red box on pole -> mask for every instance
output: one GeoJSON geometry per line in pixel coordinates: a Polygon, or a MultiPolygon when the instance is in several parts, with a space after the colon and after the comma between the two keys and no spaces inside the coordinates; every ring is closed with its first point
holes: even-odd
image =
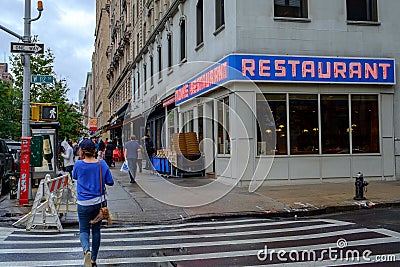
{"type": "Polygon", "coordinates": [[[20,165],[20,176],[19,201],[19,205],[24,205],[29,203],[29,194],[30,172],[30,149],[31,137],[21,137],[21,144],[20,165]]]}

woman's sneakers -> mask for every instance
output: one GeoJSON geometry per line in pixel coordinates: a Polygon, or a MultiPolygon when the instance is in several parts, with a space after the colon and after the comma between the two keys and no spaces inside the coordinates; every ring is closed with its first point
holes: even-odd
{"type": "Polygon", "coordinates": [[[91,258],[91,251],[88,250],[84,252],[84,267],[92,267],[91,258]]]}

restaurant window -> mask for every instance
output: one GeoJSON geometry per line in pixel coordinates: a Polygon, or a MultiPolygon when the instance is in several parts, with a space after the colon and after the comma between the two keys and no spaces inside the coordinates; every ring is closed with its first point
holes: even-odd
{"type": "Polygon", "coordinates": [[[216,0],[215,3],[215,8],[216,13],[215,16],[216,26],[216,30],[220,29],[221,27],[225,25],[225,21],[224,6],[224,0],[216,0]]]}
{"type": "Polygon", "coordinates": [[[283,155],[287,154],[287,130],[288,132],[287,121],[286,94],[257,94],[256,114],[258,123],[257,132],[257,155],[283,155]]]}
{"type": "Polygon", "coordinates": [[[350,149],[349,136],[349,106],[348,95],[321,95],[321,128],[322,154],[349,154],[350,149]]]}
{"type": "Polygon", "coordinates": [[[204,40],[204,35],[203,37],[204,32],[203,17],[203,0],[198,0],[198,2],[196,8],[196,44],[198,45],[202,44],[204,40]]]}
{"type": "Polygon", "coordinates": [[[229,98],[228,96],[224,98],[217,100],[218,132],[218,154],[230,154],[230,145],[229,126],[230,128],[229,121],[229,98]]]}
{"type": "Polygon", "coordinates": [[[282,17],[301,18],[306,18],[308,17],[308,13],[307,0],[274,0],[274,16],[277,17],[282,17]]]}
{"type": "Polygon", "coordinates": [[[352,149],[352,153],[379,153],[379,123],[378,100],[378,95],[351,95],[351,105],[352,149]]]}
{"type": "Polygon", "coordinates": [[[189,111],[183,113],[183,132],[193,132],[194,128],[194,123],[193,110],[189,110],[189,111]]]}
{"type": "Polygon", "coordinates": [[[289,94],[289,114],[290,136],[290,150],[291,154],[319,154],[319,139],[318,116],[318,96],[315,94],[289,94]]]}
{"type": "Polygon", "coordinates": [[[347,0],[346,2],[347,14],[347,20],[352,21],[371,21],[376,22],[378,17],[377,12],[377,0],[347,0]]]}

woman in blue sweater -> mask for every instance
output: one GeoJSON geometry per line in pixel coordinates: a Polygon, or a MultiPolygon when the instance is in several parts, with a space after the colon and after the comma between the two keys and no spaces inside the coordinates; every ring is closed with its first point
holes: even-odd
{"type": "Polygon", "coordinates": [[[114,182],[109,167],[103,160],[98,160],[95,158],[96,154],[95,146],[94,142],[89,139],[84,139],[79,145],[79,155],[81,159],[76,162],[74,166],[72,175],[73,179],[77,180],[77,193],[78,213],[80,233],[80,240],[84,253],[84,267],[96,267],[96,260],[100,245],[101,234],[100,233],[101,221],[93,224],[89,222],[96,217],[101,207],[102,202],[106,202],[107,198],[105,192],[105,185],[113,186],[114,182]],[[90,228],[92,231],[92,250],[90,250],[90,228]],[[100,190],[100,169],[102,173],[102,190],[100,190]]]}

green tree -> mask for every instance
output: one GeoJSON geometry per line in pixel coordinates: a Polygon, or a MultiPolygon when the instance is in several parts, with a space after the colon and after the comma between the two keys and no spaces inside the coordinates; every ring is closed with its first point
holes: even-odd
{"type": "MultiPolygon", "coordinates": [[[[60,79],[51,84],[31,84],[30,91],[30,101],[40,103],[50,103],[58,106],[58,118],[60,125],[59,135],[62,139],[66,136],[71,137],[75,137],[81,135],[85,128],[81,123],[82,114],[81,114],[76,106],[68,101],[67,94],[69,90],[67,83],[65,79],[60,79]]],[[[51,75],[56,78],[56,74],[54,71],[54,63],[55,59],[54,55],[50,49],[47,49],[44,54],[35,54],[31,55],[31,75],[51,75]]],[[[22,97],[23,79],[23,67],[21,62],[21,58],[19,54],[14,54],[11,58],[12,71],[15,76],[14,84],[16,89],[20,91],[22,97]]]]}
{"type": "Polygon", "coordinates": [[[11,137],[12,139],[19,140],[21,135],[21,102],[18,100],[21,98],[18,91],[13,88],[10,84],[4,81],[0,80],[0,133],[0,137],[6,138],[11,137]]]}

